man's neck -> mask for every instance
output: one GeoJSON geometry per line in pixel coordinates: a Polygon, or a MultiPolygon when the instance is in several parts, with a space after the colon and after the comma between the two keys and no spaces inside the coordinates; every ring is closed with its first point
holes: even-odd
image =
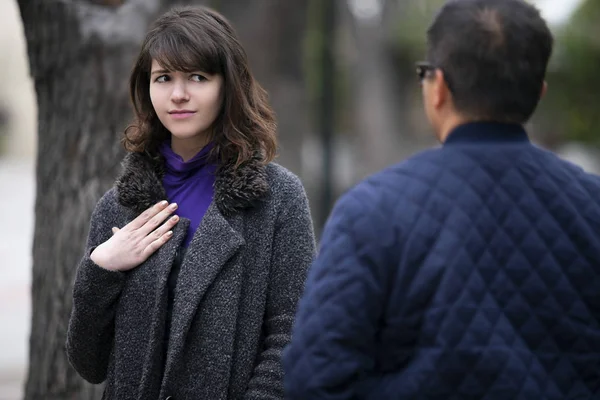
{"type": "Polygon", "coordinates": [[[440,126],[437,131],[437,137],[440,142],[443,143],[445,142],[449,134],[456,128],[461,125],[471,122],[475,122],[474,120],[461,116],[457,114],[452,114],[442,122],[440,126]]]}

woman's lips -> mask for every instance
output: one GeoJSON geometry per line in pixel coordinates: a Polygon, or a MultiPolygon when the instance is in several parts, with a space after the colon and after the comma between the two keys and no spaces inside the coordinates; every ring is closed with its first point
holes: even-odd
{"type": "Polygon", "coordinates": [[[188,118],[195,114],[195,111],[187,110],[172,110],[174,111],[169,111],[169,116],[170,114],[172,118],[177,119],[183,119],[188,118]]]}

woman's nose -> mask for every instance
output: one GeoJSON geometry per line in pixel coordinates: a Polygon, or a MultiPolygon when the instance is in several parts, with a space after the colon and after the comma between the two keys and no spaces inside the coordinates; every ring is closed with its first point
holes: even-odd
{"type": "Polygon", "coordinates": [[[189,95],[187,91],[187,88],[184,82],[175,82],[173,86],[173,90],[171,96],[172,101],[176,102],[180,102],[189,100],[189,95]]]}

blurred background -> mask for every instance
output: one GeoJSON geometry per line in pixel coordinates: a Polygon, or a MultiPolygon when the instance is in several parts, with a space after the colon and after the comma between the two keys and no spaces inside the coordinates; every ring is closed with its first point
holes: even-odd
{"type": "MultiPolygon", "coordinates": [[[[0,284],[0,400],[27,399],[98,399],[98,391],[83,384],[66,363],[63,346],[70,307],[71,282],[85,239],[91,210],[102,193],[111,185],[123,154],[118,141],[130,117],[126,79],[148,23],[159,13],[177,2],[161,0],[0,0],[0,62],[4,78],[0,88],[0,284]]],[[[269,92],[279,120],[280,162],[301,177],[309,193],[316,230],[319,233],[335,199],[359,179],[435,144],[423,113],[414,63],[424,57],[425,30],[441,0],[215,0],[184,2],[214,6],[233,22],[247,51],[255,76],[269,92]]],[[[531,0],[539,6],[555,34],[556,44],[548,75],[549,91],[528,128],[535,142],[596,173],[600,171],[600,114],[597,109],[600,102],[600,24],[600,2],[593,0],[531,0]]]]}

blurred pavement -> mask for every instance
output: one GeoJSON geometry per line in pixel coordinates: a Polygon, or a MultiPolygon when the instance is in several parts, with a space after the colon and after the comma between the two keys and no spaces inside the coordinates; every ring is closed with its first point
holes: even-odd
{"type": "Polygon", "coordinates": [[[0,220],[2,229],[0,231],[0,400],[17,400],[22,398],[28,352],[30,324],[31,244],[32,240],[34,216],[35,176],[33,159],[5,158],[0,157],[0,220]]]}

